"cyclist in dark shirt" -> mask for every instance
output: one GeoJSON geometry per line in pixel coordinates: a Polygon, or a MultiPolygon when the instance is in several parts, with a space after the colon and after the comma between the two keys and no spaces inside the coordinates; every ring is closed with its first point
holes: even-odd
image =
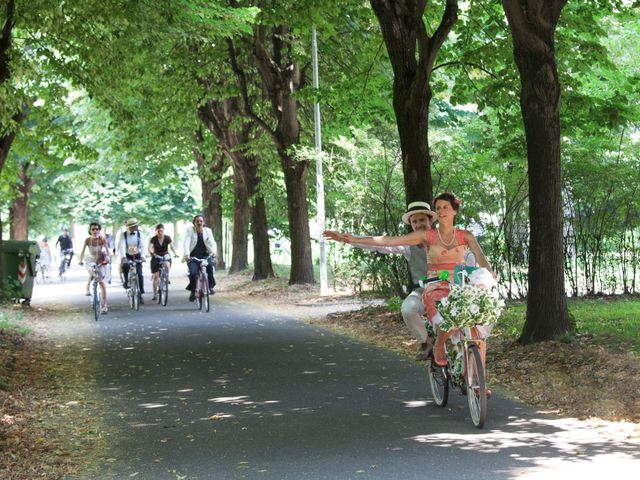
{"type": "Polygon", "coordinates": [[[169,271],[171,264],[171,257],[168,255],[169,247],[175,256],[177,256],[171,237],[164,234],[164,224],[158,224],[155,228],[157,234],[150,238],[148,250],[151,255],[150,267],[152,275],[153,293],[154,291],[152,300],[156,301],[159,279],[159,274],[161,265],[161,261],[154,256],[154,254],[160,256],[165,257],[165,263],[169,271]]]}
{"type": "Polygon", "coordinates": [[[70,266],[73,255],[73,242],[71,238],[68,233],[68,228],[63,228],[60,235],[57,240],[55,246],[60,246],[61,257],[61,261],[59,269],[59,276],[62,276],[65,270],[70,266]],[[69,254],[69,256],[66,260],[65,255],[69,254]]]}

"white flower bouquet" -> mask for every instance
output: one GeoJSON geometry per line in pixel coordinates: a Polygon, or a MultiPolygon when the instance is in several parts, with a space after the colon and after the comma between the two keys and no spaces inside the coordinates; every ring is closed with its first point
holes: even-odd
{"type": "Polygon", "coordinates": [[[462,328],[494,324],[498,319],[504,307],[504,301],[498,298],[498,292],[494,289],[496,282],[492,275],[485,269],[478,269],[468,276],[469,283],[459,285],[452,285],[448,296],[442,299],[438,308],[443,320],[439,327],[446,331],[462,328]]]}

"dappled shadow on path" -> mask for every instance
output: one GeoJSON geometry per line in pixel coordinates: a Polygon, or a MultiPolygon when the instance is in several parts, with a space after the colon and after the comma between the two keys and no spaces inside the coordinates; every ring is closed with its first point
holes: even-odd
{"type": "Polygon", "coordinates": [[[146,305],[137,315],[117,306],[106,320],[91,324],[92,353],[101,365],[96,375],[97,388],[102,392],[104,419],[120,433],[109,440],[114,447],[110,460],[103,465],[104,478],[252,478],[260,474],[260,478],[424,478],[427,471],[447,472],[447,477],[483,479],[508,478],[551,478],[560,471],[581,471],[605,468],[610,462],[636,464],[640,459],[639,443],[616,426],[558,419],[529,411],[518,404],[493,396],[485,430],[476,430],[470,423],[465,398],[454,394],[447,409],[436,408],[429,396],[424,368],[394,354],[282,317],[217,300],[210,315],[195,312],[190,304],[176,303],[167,308],[146,305]]]}
{"type": "Polygon", "coordinates": [[[616,471],[631,471],[631,466],[640,467],[640,438],[638,428],[630,424],[592,420],[586,421],[568,418],[557,418],[546,415],[525,412],[525,416],[509,416],[497,425],[495,420],[487,430],[457,434],[447,431],[431,432],[413,436],[412,440],[428,448],[449,449],[460,452],[474,451],[488,457],[497,456],[511,459],[509,468],[493,470],[503,478],[565,478],[569,475],[578,475],[583,478],[601,478],[616,471]]]}

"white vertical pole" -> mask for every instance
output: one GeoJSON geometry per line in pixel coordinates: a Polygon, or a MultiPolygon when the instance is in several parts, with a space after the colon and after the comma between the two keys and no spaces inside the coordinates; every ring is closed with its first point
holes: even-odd
{"type": "MultiPolygon", "coordinates": [[[[316,156],[316,179],[317,201],[317,222],[320,228],[320,236],[319,240],[320,250],[320,292],[321,296],[328,294],[327,268],[326,255],[326,244],[322,233],[325,229],[325,215],[324,192],[322,161],[321,119],[320,116],[320,105],[316,102],[314,106],[315,134],[316,156]]],[[[313,71],[313,86],[316,90],[319,89],[318,59],[317,50],[317,40],[316,29],[312,28],[312,49],[313,71]]]]}

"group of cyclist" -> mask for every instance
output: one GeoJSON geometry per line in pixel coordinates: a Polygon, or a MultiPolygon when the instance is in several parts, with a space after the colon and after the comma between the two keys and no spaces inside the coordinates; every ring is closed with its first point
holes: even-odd
{"type": "MultiPolygon", "coordinates": [[[[121,259],[120,267],[122,274],[124,289],[128,288],[127,280],[131,265],[135,265],[141,295],[145,293],[142,264],[147,254],[151,257],[150,265],[153,289],[153,300],[156,300],[159,273],[163,262],[168,270],[171,268],[172,258],[169,251],[177,258],[178,254],[175,249],[173,239],[164,233],[164,225],[159,224],[155,226],[153,235],[148,242],[139,228],[138,219],[130,218],[126,222],[117,246],[113,245],[109,237],[98,222],[92,222],[89,227],[89,236],[85,239],[79,258],[79,265],[86,265],[89,276],[86,287],[86,295],[90,295],[89,287],[94,275],[94,265],[97,265],[97,273],[103,301],[100,312],[105,315],[108,311],[105,281],[110,280],[110,270],[111,256],[118,253],[121,259]]],[[[195,281],[198,270],[198,260],[209,259],[215,255],[216,245],[211,228],[205,227],[205,218],[201,215],[196,215],[187,229],[183,244],[183,261],[187,263],[189,275],[189,284],[187,288],[190,292],[189,301],[195,301],[195,281]]],[[[207,264],[210,291],[215,287],[213,264],[210,260],[207,264]]],[[[74,247],[66,229],[68,242],[65,246],[74,247]]],[[[140,303],[144,303],[141,296],[140,303]]]]}

